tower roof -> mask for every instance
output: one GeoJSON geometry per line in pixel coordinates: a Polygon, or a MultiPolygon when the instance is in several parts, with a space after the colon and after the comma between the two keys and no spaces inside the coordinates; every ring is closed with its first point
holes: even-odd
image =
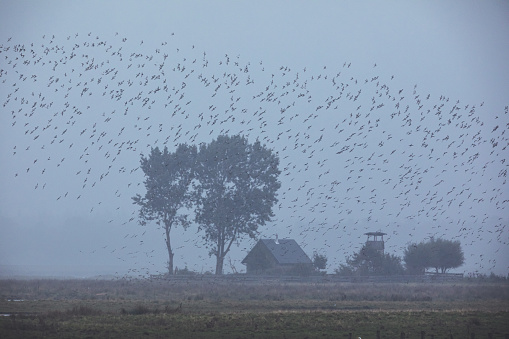
{"type": "Polygon", "coordinates": [[[365,233],[365,235],[372,236],[382,236],[387,234],[388,233],[378,232],[369,232],[365,233]]]}

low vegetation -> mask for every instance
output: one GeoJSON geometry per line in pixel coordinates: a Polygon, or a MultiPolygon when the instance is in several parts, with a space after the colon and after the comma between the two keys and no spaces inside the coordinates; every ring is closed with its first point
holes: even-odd
{"type": "Polygon", "coordinates": [[[382,338],[400,338],[403,331],[407,338],[419,338],[421,331],[439,338],[471,338],[472,333],[478,338],[505,338],[509,333],[509,284],[505,281],[484,282],[477,279],[455,283],[424,284],[420,283],[400,284],[307,283],[257,282],[227,284],[223,279],[192,279],[149,280],[0,280],[0,313],[8,315],[0,317],[0,338],[34,337],[122,337],[126,338],[143,336],[208,338],[281,337],[303,338],[324,337],[344,338],[375,337],[378,330],[382,338]]]}

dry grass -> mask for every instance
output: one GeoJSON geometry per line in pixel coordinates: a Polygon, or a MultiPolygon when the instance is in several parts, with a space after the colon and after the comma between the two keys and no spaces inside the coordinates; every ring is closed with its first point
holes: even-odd
{"type": "Polygon", "coordinates": [[[149,335],[159,337],[240,337],[303,337],[324,337],[347,338],[350,332],[355,337],[374,337],[379,330],[383,338],[398,338],[403,331],[409,337],[418,337],[421,331],[441,337],[468,338],[472,332],[480,338],[492,333],[494,338],[502,338],[509,333],[509,287],[508,283],[482,284],[468,282],[435,284],[364,284],[284,283],[270,282],[225,284],[225,282],[149,280],[132,281],[76,280],[2,280],[0,284],[0,313],[10,313],[11,317],[0,317],[0,337],[117,337],[132,338],[149,335]]]}
{"type": "Polygon", "coordinates": [[[500,300],[509,300],[509,286],[507,282],[486,284],[469,282],[447,283],[395,283],[285,283],[261,281],[257,283],[227,283],[223,281],[203,280],[176,281],[168,280],[62,280],[41,279],[43,280],[0,280],[0,299],[47,300],[199,300],[279,300],[304,299],[340,301],[348,300],[387,301],[470,301],[495,299],[500,300]]]}

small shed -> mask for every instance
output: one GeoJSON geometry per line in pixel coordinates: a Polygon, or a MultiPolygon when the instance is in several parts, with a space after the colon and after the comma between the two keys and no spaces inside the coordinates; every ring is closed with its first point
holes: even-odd
{"type": "Polygon", "coordinates": [[[246,265],[246,274],[282,274],[302,271],[305,270],[312,270],[312,261],[297,243],[294,239],[278,239],[276,236],[276,239],[260,239],[243,260],[242,263],[246,265]]]}

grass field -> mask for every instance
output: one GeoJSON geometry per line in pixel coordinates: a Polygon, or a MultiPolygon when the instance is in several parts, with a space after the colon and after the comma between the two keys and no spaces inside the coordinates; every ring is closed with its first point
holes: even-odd
{"type": "Polygon", "coordinates": [[[421,338],[422,330],[425,338],[489,338],[509,338],[509,283],[482,283],[470,282],[425,284],[419,283],[402,284],[302,283],[261,282],[253,283],[228,283],[208,279],[207,281],[193,280],[186,281],[156,280],[0,280],[0,314],[6,314],[0,317],[0,338],[87,338],[108,337],[137,338],[141,337],[208,338],[348,338],[377,338],[402,338],[421,338]]]}

